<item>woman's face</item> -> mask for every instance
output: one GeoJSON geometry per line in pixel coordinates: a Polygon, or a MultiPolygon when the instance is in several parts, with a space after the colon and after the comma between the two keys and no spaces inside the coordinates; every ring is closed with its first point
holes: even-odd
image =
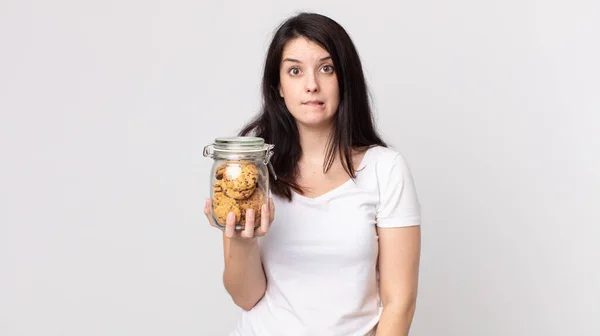
{"type": "Polygon", "coordinates": [[[331,127],[339,102],[339,91],[337,77],[330,54],[317,44],[303,37],[298,37],[288,42],[284,47],[280,69],[280,82],[279,93],[283,98],[288,109],[295,119],[299,127],[309,127],[314,128],[331,127]]]}

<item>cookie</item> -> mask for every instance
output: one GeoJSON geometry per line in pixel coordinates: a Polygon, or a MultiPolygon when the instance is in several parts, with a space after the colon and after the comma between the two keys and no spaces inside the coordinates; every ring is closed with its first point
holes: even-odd
{"type": "Polygon", "coordinates": [[[236,219],[236,223],[239,223],[241,216],[241,212],[235,200],[227,197],[222,197],[218,200],[218,204],[213,203],[213,212],[216,219],[219,224],[224,225],[226,224],[227,216],[229,212],[234,212],[236,219]]]}
{"type": "Polygon", "coordinates": [[[214,192],[223,192],[222,183],[222,181],[220,180],[213,182],[213,188],[214,192]]]}
{"type": "Polygon", "coordinates": [[[224,164],[220,166],[216,169],[215,175],[216,179],[221,180],[223,177],[226,170],[226,164],[224,164]]]}
{"type": "Polygon", "coordinates": [[[247,209],[253,209],[255,213],[255,226],[260,226],[261,214],[261,209],[263,204],[265,204],[265,198],[263,193],[260,189],[256,189],[255,191],[249,198],[241,200],[237,200],[237,204],[241,211],[241,222],[245,223],[246,218],[245,217],[247,209]]]}
{"type": "Polygon", "coordinates": [[[249,198],[255,192],[256,188],[255,186],[254,188],[246,190],[227,189],[223,189],[223,193],[228,197],[238,200],[243,200],[249,198]]]}
{"type": "Polygon", "coordinates": [[[213,196],[213,200],[212,201],[213,206],[218,206],[223,198],[226,197],[222,192],[214,192],[213,196]]]}
{"type": "Polygon", "coordinates": [[[229,165],[226,170],[223,176],[223,185],[224,190],[230,189],[229,190],[239,191],[248,190],[255,188],[258,180],[258,169],[252,162],[247,164],[243,164],[229,165]]]}
{"type": "Polygon", "coordinates": [[[236,216],[236,224],[240,224],[244,225],[246,220],[245,216],[248,209],[253,209],[255,213],[255,227],[260,226],[261,216],[261,207],[265,201],[264,190],[265,188],[264,181],[258,181],[262,178],[268,178],[264,171],[261,171],[254,163],[239,161],[229,161],[216,168],[215,173],[216,180],[213,184],[213,213],[216,220],[220,225],[225,225],[228,213],[233,211],[236,216]]]}

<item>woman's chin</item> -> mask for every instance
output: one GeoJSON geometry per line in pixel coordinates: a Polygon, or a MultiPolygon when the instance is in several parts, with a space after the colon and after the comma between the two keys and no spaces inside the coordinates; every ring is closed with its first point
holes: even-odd
{"type": "Polygon", "coordinates": [[[332,127],[334,119],[334,115],[332,115],[327,111],[313,111],[306,113],[307,112],[295,116],[295,121],[296,119],[297,124],[300,124],[305,127],[315,128],[332,127]]]}
{"type": "Polygon", "coordinates": [[[327,129],[332,127],[333,125],[333,118],[324,118],[320,117],[322,118],[308,118],[296,119],[297,124],[301,125],[303,128],[318,129],[327,129]]]}

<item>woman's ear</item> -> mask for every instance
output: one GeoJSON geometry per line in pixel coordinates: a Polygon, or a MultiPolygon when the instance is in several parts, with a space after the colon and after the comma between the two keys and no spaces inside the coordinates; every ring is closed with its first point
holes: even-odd
{"type": "Polygon", "coordinates": [[[279,94],[282,99],[284,97],[283,92],[283,91],[280,84],[279,83],[278,88],[279,94]]]}

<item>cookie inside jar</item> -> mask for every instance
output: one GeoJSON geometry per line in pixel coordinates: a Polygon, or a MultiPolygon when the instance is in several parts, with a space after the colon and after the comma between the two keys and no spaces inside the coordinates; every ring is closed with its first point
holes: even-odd
{"type": "Polygon", "coordinates": [[[228,160],[215,167],[212,200],[214,217],[218,224],[225,226],[227,217],[230,212],[234,213],[236,217],[236,229],[243,229],[246,223],[248,210],[253,208],[254,212],[254,228],[259,227],[261,222],[261,211],[262,205],[266,203],[267,196],[266,179],[268,175],[265,166],[256,164],[253,160],[228,160]]]}

